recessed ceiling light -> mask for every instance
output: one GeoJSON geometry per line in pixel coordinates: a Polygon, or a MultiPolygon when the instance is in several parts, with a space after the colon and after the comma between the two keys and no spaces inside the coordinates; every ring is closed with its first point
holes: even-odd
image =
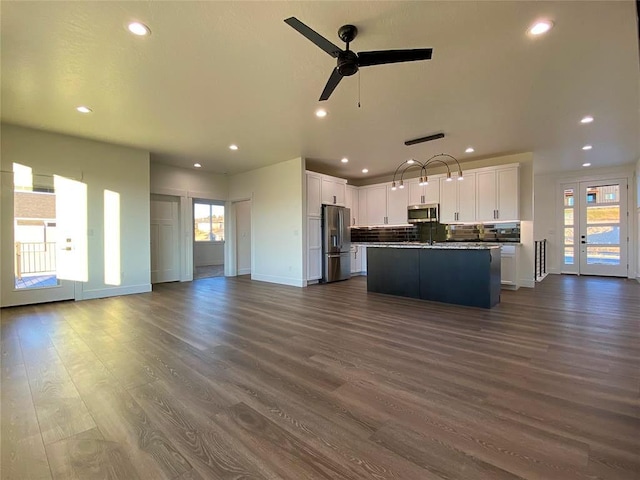
{"type": "Polygon", "coordinates": [[[474,148],[470,147],[468,147],[467,149],[466,147],[465,153],[472,153],[474,152],[474,148]]]}
{"type": "Polygon", "coordinates": [[[93,112],[91,111],[93,110],[86,106],[79,106],[75,109],[79,112],[85,114],[93,112]]]}
{"type": "Polygon", "coordinates": [[[582,150],[591,150],[593,148],[592,145],[586,145],[582,147],[582,150]]]}
{"type": "Polygon", "coordinates": [[[585,116],[579,121],[584,124],[593,122],[594,119],[593,116],[585,116]]]}
{"type": "Polygon", "coordinates": [[[127,29],[133,34],[139,36],[145,36],[150,35],[151,32],[149,28],[145,25],[139,22],[132,22],[128,24],[127,29]]]}
{"type": "Polygon", "coordinates": [[[541,35],[548,32],[553,26],[553,22],[549,20],[541,20],[536,22],[529,28],[528,32],[532,35],[536,36],[541,35]]]}
{"type": "Polygon", "coordinates": [[[201,164],[199,163],[194,163],[194,165],[192,165],[196,168],[201,168],[201,164]]]}
{"type": "Polygon", "coordinates": [[[414,159],[410,159],[405,163],[409,164],[413,164],[415,161],[414,159]]]}
{"type": "Polygon", "coordinates": [[[364,168],[363,170],[362,168],[362,173],[367,173],[370,171],[366,168],[364,168]]]}
{"type": "Polygon", "coordinates": [[[321,109],[316,110],[315,115],[320,118],[323,118],[327,116],[327,112],[325,109],[319,108],[321,109]]]}
{"type": "Polygon", "coordinates": [[[341,162],[344,163],[348,163],[349,159],[348,161],[348,158],[345,157],[341,159],[341,162]]]}
{"type": "Polygon", "coordinates": [[[588,163],[583,163],[582,165],[583,167],[587,167],[591,166],[591,163],[590,163],[586,162],[588,163]]]}
{"type": "Polygon", "coordinates": [[[233,151],[238,150],[238,146],[234,144],[232,144],[228,147],[230,148],[228,149],[235,150],[233,151]]]}

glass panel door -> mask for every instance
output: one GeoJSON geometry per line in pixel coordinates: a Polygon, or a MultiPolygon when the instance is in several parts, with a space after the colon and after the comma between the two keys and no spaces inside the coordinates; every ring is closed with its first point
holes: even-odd
{"type": "Polygon", "coordinates": [[[576,207],[576,191],[577,187],[574,185],[565,185],[563,189],[563,263],[562,273],[579,273],[578,251],[578,242],[574,241],[577,232],[576,223],[578,217],[575,213],[576,207]]]}
{"type": "Polygon", "coordinates": [[[627,184],[625,179],[606,182],[581,182],[580,187],[581,197],[580,220],[580,274],[627,276],[627,210],[626,206],[627,184]]]}
{"type": "Polygon", "coordinates": [[[87,201],[85,184],[73,180],[59,181],[51,175],[39,175],[30,166],[13,163],[13,172],[2,172],[2,204],[1,209],[3,217],[13,219],[12,228],[2,235],[2,281],[10,287],[2,290],[2,306],[22,305],[71,299],[75,298],[75,280],[86,281],[86,209],[87,201]],[[84,274],[77,275],[78,265],[84,274]]]}

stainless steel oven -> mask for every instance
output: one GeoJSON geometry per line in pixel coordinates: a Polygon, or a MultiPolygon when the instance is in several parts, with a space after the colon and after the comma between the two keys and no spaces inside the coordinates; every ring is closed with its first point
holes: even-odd
{"type": "Polygon", "coordinates": [[[408,223],[424,223],[439,222],[439,204],[433,204],[426,204],[410,205],[408,208],[408,223]]]}

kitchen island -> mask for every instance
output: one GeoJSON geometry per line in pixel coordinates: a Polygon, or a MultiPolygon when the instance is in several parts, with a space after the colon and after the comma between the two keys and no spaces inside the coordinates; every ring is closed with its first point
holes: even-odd
{"type": "Polygon", "coordinates": [[[490,308],[498,304],[500,300],[501,278],[500,247],[493,245],[472,245],[440,244],[410,243],[367,243],[367,291],[477,307],[490,308]]]}

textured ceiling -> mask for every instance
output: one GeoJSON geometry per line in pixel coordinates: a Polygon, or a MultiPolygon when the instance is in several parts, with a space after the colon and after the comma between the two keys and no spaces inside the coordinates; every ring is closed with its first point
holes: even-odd
{"type": "Polygon", "coordinates": [[[188,167],[199,161],[205,171],[232,174],[304,155],[316,169],[356,180],[388,174],[402,161],[412,157],[423,160],[441,151],[465,160],[533,150],[536,172],[572,171],[588,160],[594,167],[628,164],[640,158],[640,83],[637,20],[634,1],[574,2],[217,2],[1,2],[2,121],[151,150],[154,161],[188,167]],[[335,61],[282,21],[293,15],[338,45],[337,28],[346,23],[356,24],[360,34],[350,46],[356,51],[433,47],[432,61],[368,67],[342,81],[328,102],[317,102],[335,61]],[[556,27],[543,37],[529,38],[525,29],[539,17],[552,18],[556,27]],[[131,36],[124,27],[133,19],[149,25],[153,35],[143,38],[131,36]],[[406,148],[403,141],[443,131],[446,138],[406,148]],[[85,104],[94,109],[88,116],[76,113],[75,106],[85,104]],[[313,113],[321,103],[330,114],[318,120],[313,113]],[[580,118],[590,113],[596,120],[590,125],[580,125],[580,118]],[[227,148],[232,142],[241,147],[234,153],[227,148]],[[472,155],[463,152],[470,144],[476,149],[472,155]],[[580,148],[587,143],[594,147],[586,153],[580,148]],[[339,163],[343,155],[351,159],[347,165],[339,163]]]}

